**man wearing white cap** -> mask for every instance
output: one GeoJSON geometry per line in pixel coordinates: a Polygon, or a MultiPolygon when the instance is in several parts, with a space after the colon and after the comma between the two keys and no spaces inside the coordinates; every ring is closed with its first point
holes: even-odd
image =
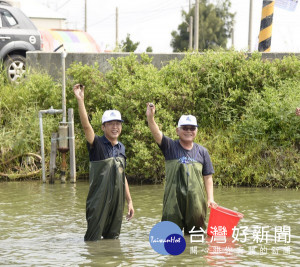
{"type": "Polygon", "coordinates": [[[122,120],[120,112],[116,110],[106,110],[102,117],[102,129],[105,135],[101,136],[96,136],[88,118],[84,102],[84,86],[77,84],[72,87],[77,100],[80,118],[87,142],[90,161],[90,165],[89,180],[90,184],[89,191],[86,203],[86,208],[87,230],[84,239],[87,241],[94,241],[103,238],[108,238],[115,239],[119,237],[123,214],[125,199],[126,198],[128,205],[128,209],[127,220],[130,220],[134,215],[134,210],[127,180],[125,176],[125,167],[126,163],[125,148],[122,143],[118,141],[122,128],[122,120]]]}
{"type": "Polygon", "coordinates": [[[152,103],[147,103],[147,109],[146,114],[149,127],[155,140],[164,154],[166,165],[166,178],[163,207],[162,221],[171,221],[175,223],[188,234],[193,228],[206,230],[206,219],[207,207],[216,207],[217,205],[214,200],[213,193],[213,184],[212,175],[214,172],[208,151],[201,145],[194,143],[198,127],[196,118],[192,115],[182,115],[178,123],[176,130],[179,140],[173,140],[163,135],[154,119],[155,107],[152,103]]]}

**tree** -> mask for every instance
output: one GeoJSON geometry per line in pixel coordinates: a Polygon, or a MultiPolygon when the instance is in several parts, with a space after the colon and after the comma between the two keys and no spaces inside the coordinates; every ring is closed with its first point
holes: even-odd
{"type": "MultiPolygon", "coordinates": [[[[202,51],[206,49],[215,49],[218,47],[226,48],[227,40],[231,35],[233,24],[234,14],[229,12],[229,8],[232,6],[230,0],[224,0],[215,5],[211,3],[207,0],[200,0],[199,7],[199,50],[202,51]]],[[[194,16],[194,12],[195,6],[188,12],[182,11],[183,22],[178,26],[178,32],[174,30],[171,34],[173,38],[171,41],[171,47],[173,48],[173,52],[176,52],[188,50],[189,40],[189,35],[188,28],[189,24],[190,16],[194,16]]]]}
{"type": "Polygon", "coordinates": [[[125,52],[134,52],[137,48],[140,43],[140,42],[133,43],[133,42],[130,38],[130,34],[127,34],[126,40],[125,41],[123,40],[121,41],[122,51],[125,52]]]}
{"type": "Polygon", "coordinates": [[[146,48],[146,52],[148,52],[152,53],[153,51],[152,47],[150,46],[146,48]]]}

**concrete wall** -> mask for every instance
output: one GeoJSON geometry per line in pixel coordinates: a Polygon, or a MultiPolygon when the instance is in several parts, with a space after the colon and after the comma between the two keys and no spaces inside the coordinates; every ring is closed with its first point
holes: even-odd
{"type": "MultiPolygon", "coordinates": [[[[56,53],[42,52],[27,52],[27,63],[26,65],[29,70],[36,70],[45,72],[56,78],[61,76],[61,70],[62,60],[61,53],[57,52],[56,53]]],[[[74,62],[82,62],[83,65],[94,65],[96,61],[99,65],[99,70],[104,73],[110,69],[111,67],[108,61],[109,59],[113,58],[129,56],[131,53],[68,53],[65,61],[66,69],[74,62]]],[[[165,65],[170,61],[176,58],[181,59],[185,56],[183,53],[157,54],[152,54],[151,52],[151,57],[153,57],[152,64],[158,68],[160,68],[165,65]]],[[[140,59],[140,54],[136,54],[140,59]]]]}
{"type": "MultiPolygon", "coordinates": [[[[36,70],[45,72],[57,79],[60,79],[62,75],[61,72],[61,68],[62,62],[61,53],[38,52],[27,52],[27,67],[31,70],[36,70]]],[[[74,62],[82,62],[83,65],[94,65],[97,61],[99,65],[99,70],[104,73],[110,69],[111,67],[108,60],[112,58],[123,57],[127,56],[131,53],[68,53],[65,61],[66,69],[74,62]]],[[[148,53],[153,58],[152,63],[155,67],[160,68],[165,65],[170,61],[176,58],[180,60],[184,58],[185,53],[180,53],[160,54],[148,53]]],[[[281,59],[285,56],[292,55],[297,55],[300,59],[300,53],[296,54],[294,53],[263,53],[262,58],[270,60],[281,59]]],[[[140,54],[136,54],[140,59],[140,54]]],[[[247,54],[250,56],[252,54],[247,54]]]]}

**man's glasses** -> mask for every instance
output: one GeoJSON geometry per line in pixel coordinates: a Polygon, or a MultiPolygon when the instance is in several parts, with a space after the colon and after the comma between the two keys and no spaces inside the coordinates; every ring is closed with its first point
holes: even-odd
{"type": "Polygon", "coordinates": [[[194,131],[195,131],[197,127],[193,126],[181,126],[180,128],[184,131],[189,131],[187,130],[194,131]]]}

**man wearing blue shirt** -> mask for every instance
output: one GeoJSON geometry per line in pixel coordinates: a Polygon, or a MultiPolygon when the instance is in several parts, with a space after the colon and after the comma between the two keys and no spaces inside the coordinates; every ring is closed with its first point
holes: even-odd
{"type": "Polygon", "coordinates": [[[206,219],[207,207],[216,207],[217,205],[214,200],[213,193],[213,184],[212,175],[214,172],[210,157],[206,148],[194,142],[198,130],[197,119],[192,115],[182,115],[178,122],[178,126],[176,130],[179,140],[173,140],[163,135],[154,119],[155,107],[152,103],[147,103],[147,109],[146,113],[148,125],[155,140],[165,157],[166,169],[166,179],[164,195],[162,221],[171,221],[175,223],[188,234],[193,228],[198,229],[201,227],[204,231],[206,228],[206,219]]]}
{"type": "Polygon", "coordinates": [[[120,112],[116,110],[109,110],[105,111],[102,117],[102,129],[104,133],[103,137],[96,136],[88,118],[84,102],[84,86],[77,84],[73,88],[74,94],[77,100],[80,118],[87,142],[90,161],[90,168],[89,179],[90,185],[86,205],[87,230],[84,239],[87,241],[94,241],[103,238],[108,238],[115,239],[119,237],[122,221],[125,199],[126,198],[128,205],[128,209],[127,220],[130,220],[134,215],[134,211],[131,197],[127,180],[125,176],[125,168],[126,164],[125,147],[118,139],[122,130],[122,121],[120,112]]]}

